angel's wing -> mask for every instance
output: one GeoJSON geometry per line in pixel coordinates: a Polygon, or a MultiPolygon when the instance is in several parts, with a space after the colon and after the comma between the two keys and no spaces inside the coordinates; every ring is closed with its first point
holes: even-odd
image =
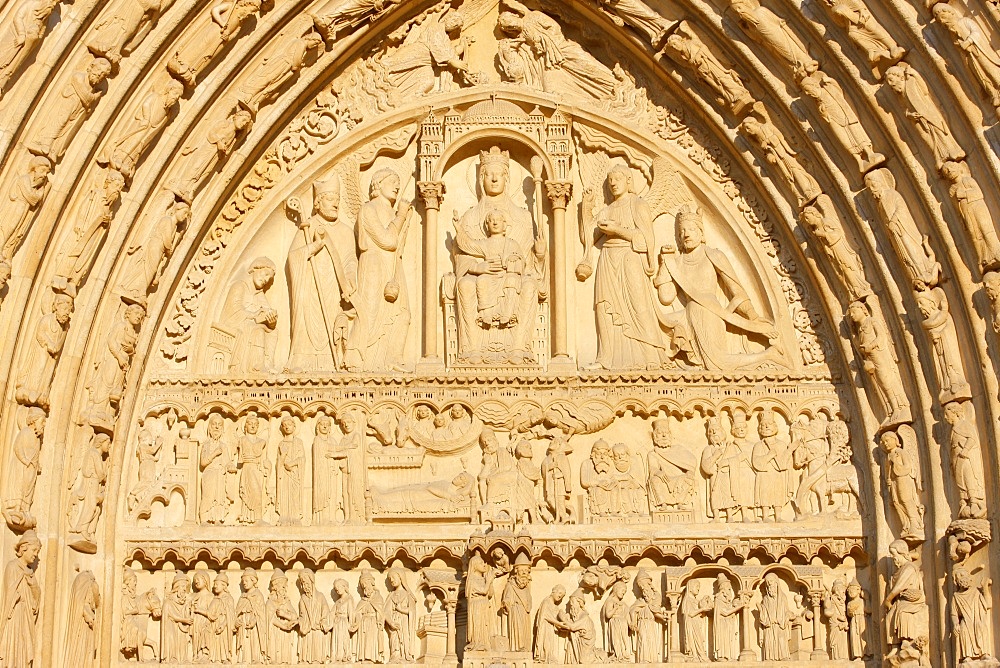
{"type": "Polygon", "coordinates": [[[343,196],[341,200],[342,213],[346,215],[345,219],[349,224],[353,225],[357,219],[363,200],[360,182],[360,172],[357,163],[354,159],[349,159],[336,168],[343,184],[343,196]]]}
{"type": "Polygon", "coordinates": [[[656,156],[652,163],[652,183],[645,197],[647,203],[650,207],[652,215],[654,219],[663,214],[676,212],[684,204],[694,202],[694,197],[686,182],[677,170],[673,168],[669,160],[661,156],[656,156]]]}
{"type": "Polygon", "coordinates": [[[915,479],[918,490],[923,490],[923,484],[919,453],[919,447],[915,430],[909,425],[903,424],[898,428],[897,432],[901,442],[901,446],[914,463],[915,479]]]}
{"type": "Polygon", "coordinates": [[[460,10],[464,16],[466,26],[473,26],[488,14],[493,8],[499,4],[499,0],[466,0],[460,5],[460,10]]]}

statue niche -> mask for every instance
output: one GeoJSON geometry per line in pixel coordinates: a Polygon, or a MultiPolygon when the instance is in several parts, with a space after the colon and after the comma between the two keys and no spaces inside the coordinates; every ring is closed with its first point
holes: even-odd
{"type": "Polygon", "coordinates": [[[454,274],[454,297],[459,365],[533,365],[538,362],[532,348],[539,303],[545,297],[547,248],[538,223],[527,209],[516,204],[509,194],[510,168],[509,152],[493,145],[488,151],[481,151],[478,170],[479,197],[477,203],[460,217],[454,213],[455,235],[453,246],[454,274]]]}

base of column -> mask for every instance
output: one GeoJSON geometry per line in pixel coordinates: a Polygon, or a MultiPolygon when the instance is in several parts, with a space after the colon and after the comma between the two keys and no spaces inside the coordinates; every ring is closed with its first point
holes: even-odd
{"type": "Polygon", "coordinates": [[[421,358],[415,365],[415,373],[428,375],[432,374],[443,373],[446,369],[445,363],[443,358],[437,356],[421,358]]]}
{"type": "Polygon", "coordinates": [[[567,355],[558,355],[551,358],[548,364],[548,371],[556,373],[575,373],[578,369],[576,361],[571,357],[567,355]]]}
{"type": "Polygon", "coordinates": [[[758,660],[756,654],[753,650],[745,649],[740,652],[738,660],[742,662],[756,661],[758,660]]]}

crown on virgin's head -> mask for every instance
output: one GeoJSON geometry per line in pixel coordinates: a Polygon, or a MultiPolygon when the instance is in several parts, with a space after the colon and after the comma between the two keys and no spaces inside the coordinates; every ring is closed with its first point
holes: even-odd
{"type": "Polygon", "coordinates": [[[502,151],[498,146],[493,146],[487,151],[480,151],[480,164],[482,168],[489,164],[501,164],[505,167],[509,165],[509,152],[505,150],[502,151]]]}
{"type": "Polygon", "coordinates": [[[688,204],[683,204],[677,215],[677,222],[682,223],[690,220],[701,223],[702,213],[700,207],[694,207],[688,204]]]}

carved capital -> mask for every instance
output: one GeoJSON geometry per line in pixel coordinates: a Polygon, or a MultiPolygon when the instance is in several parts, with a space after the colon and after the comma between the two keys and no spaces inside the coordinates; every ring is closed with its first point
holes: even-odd
{"type": "Polygon", "coordinates": [[[572,182],[566,181],[556,181],[550,180],[545,182],[546,190],[546,194],[554,208],[559,209],[564,209],[568,206],[572,193],[572,182]]]}
{"type": "Polygon", "coordinates": [[[439,210],[445,191],[445,186],[444,182],[438,181],[421,181],[417,183],[419,194],[427,210],[439,210]]]}

